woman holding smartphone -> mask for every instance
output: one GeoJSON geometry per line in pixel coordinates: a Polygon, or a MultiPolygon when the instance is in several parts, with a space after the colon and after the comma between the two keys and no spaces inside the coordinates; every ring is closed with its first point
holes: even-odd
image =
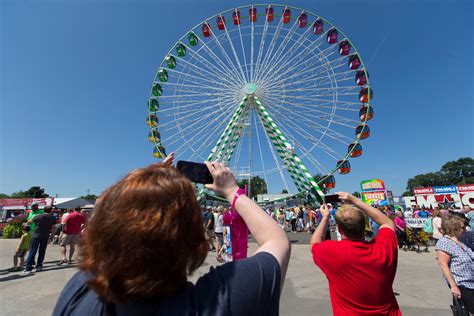
{"type": "Polygon", "coordinates": [[[190,314],[203,315],[229,314],[240,315],[278,315],[280,294],[287,270],[290,253],[290,244],[284,231],[240,190],[231,171],[221,163],[206,162],[214,182],[205,187],[225,197],[245,221],[259,246],[254,256],[238,261],[230,262],[211,269],[193,285],[187,279],[204,261],[208,252],[200,210],[194,185],[172,166],[173,153],[161,163],[134,170],[105,191],[97,201],[93,216],[83,239],[79,264],[80,270],[65,287],[57,302],[53,315],[110,315],[123,314],[186,315],[190,314]]]}

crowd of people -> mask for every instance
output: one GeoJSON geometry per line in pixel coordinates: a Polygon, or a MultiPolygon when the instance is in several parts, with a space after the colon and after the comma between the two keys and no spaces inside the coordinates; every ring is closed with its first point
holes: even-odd
{"type": "Polygon", "coordinates": [[[12,220],[13,221],[26,221],[22,226],[22,234],[15,253],[13,257],[13,265],[10,271],[14,272],[23,270],[23,274],[31,274],[34,270],[39,273],[43,268],[43,264],[48,244],[59,244],[61,248],[62,257],[58,264],[61,265],[65,263],[72,264],[76,246],[79,242],[80,236],[85,227],[88,212],[82,211],[80,207],[63,210],[58,209],[50,205],[40,209],[37,203],[33,203],[30,210],[12,220]],[[67,257],[67,246],[69,246],[69,254],[67,257]]]}
{"type": "Polygon", "coordinates": [[[413,229],[414,236],[424,234],[437,241],[436,246],[438,264],[452,293],[453,299],[472,314],[474,310],[474,253],[472,249],[472,210],[466,206],[461,212],[440,209],[428,210],[417,208],[403,212],[389,207],[377,208],[366,204],[348,193],[337,192],[341,204],[335,205],[323,204],[318,208],[299,206],[292,208],[269,208],[264,211],[240,190],[232,173],[224,164],[217,162],[206,162],[214,181],[207,188],[226,198],[229,208],[223,206],[203,209],[199,206],[193,184],[172,166],[173,158],[172,153],[164,162],[134,170],[105,191],[96,203],[93,216],[89,220],[78,210],[70,210],[63,214],[54,212],[49,205],[41,213],[35,205],[29,214],[15,257],[15,266],[22,265],[29,247],[25,273],[41,270],[48,242],[59,242],[63,256],[57,265],[71,263],[77,242],[81,238],[79,270],[66,285],[57,302],[53,315],[108,315],[149,314],[174,315],[190,314],[209,315],[223,314],[248,315],[278,315],[280,295],[290,259],[291,247],[287,233],[305,231],[312,234],[310,244],[312,259],[328,280],[333,313],[337,315],[402,315],[392,288],[397,268],[399,249],[411,249],[417,237],[409,237],[408,218],[426,218],[424,227],[413,229]],[[204,261],[209,251],[215,251],[217,260],[222,262],[225,249],[225,235],[224,216],[229,209],[238,211],[259,247],[253,256],[216,266],[192,284],[186,280],[204,261]],[[332,230],[339,238],[330,238],[332,230]],[[65,250],[70,245],[69,257],[65,250]]]}

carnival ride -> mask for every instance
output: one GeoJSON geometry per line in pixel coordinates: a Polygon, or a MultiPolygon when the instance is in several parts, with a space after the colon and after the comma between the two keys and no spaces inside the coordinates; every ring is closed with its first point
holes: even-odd
{"type": "Polygon", "coordinates": [[[364,62],[354,45],[342,31],[322,17],[305,10],[286,5],[249,5],[224,11],[208,18],[193,27],[173,45],[159,67],[152,85],[148,106],[147,124],[150,128],[148,138],[154,145],[153,155],[163,159],[167,150],[176,152],[176,160],[207,161],[217,160],[225,162],[238,177],[247,177],[251,188],[251,177],[258,176],[268,183],[280,182],[285,189],[293,194],[305,194],[314,200],[320,201],[323,194],[321,187],[329,189],[336,187],[334,173],[347,174],[352,170],[349,159],[361,156],[363,151],[360,141],[371,136],[367,122],[375,116],[371,103],[373,94],[364,62]],[[315,179],[314,174],[324,175],[315,179]]]}

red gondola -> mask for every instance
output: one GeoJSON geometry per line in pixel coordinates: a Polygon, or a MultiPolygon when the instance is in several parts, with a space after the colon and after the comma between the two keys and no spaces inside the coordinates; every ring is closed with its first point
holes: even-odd
{"type": "Polygon", "coordinates": [[[203,22],[202,28],[202,32],[204,37],[209,37],[211,34],[211,28],[209,24],[210,23],[205,22],[204,24],[203,22]]]}
{"type": "Polygon", "coordinates": [[[357,84],[357,85],[361,86],[366,84],[367,82],[367,80],[366,71],[362,70],[356,72],[355,80],[357,84]]]}
{"type": "Polygon", "coordinates": [[[367,139],[370,135],[370,129],[368,125],[364,124],[357,126],[355,133],[356,137],[362,140],[363,139],[367,139]]]}
{"type": "Polygon", "coordinates": [[[338,31],[337,30],[333,28],[334,29],[329,30],[327,36],[327,41],[329,44],[333,44],[337,42],[338,35],[338,31]]]}
{"type": "Polygon", "coordinates": [[[313,23],[313,33],[317,35],[323,33],[324,29],[324,24],[323,20],[319,19],[313,23]]]}
{"type": "Polygon", "coordinates": [[[285,23],[285,24],[290,22],[291,18],[291,10],[289,8],[285,8],[283,11],[283,23],[285,23]]]}
{"type": "Polygon", "coordinates": [[[225,28],[225,17],[223,16],[218,16],[217,19],[217,25],[219,30],[224,30],[225,28]]]}
{"type": "Polygon", "coordinates": [[[348,146],[348,152],[350,156],[350,157],[355,158],[361,156],[363,151],[360,143],[354,144],[356,143],[353,143],[348,146]]]}
{"type": "Polygon", "coordinates": [[[372,119],[374,115],[374,112],[372,107],[368,105],[365,105],[361,107],[359,113],[360,120],[363,122],[368,121],[372,119]]]}
{"type": "Polygon", "coordinates": [[[298,21],[298,25],[301,29],[302,28],[306,27],[307,23],[308,17],[306,13],[303,13],[299,16],[298,21]]]}
{"type": "Polygon", "coordinates": [[[339,174],[346,174],[350,173],[351,169],[350,162],[347,160],[341,160],[337,162],[338,169],[337,170],[339,174]]]}
{"type": "Polygon", "coordinates": [[[233,21],[234,25],[240,25],[240,12],[239,10],[235,10],[233,13],[233,21]]]}
{"type": "Polygon", "coordinates": [[[340,55],[345,56],[349,54],[351,47],[349,41],[345,40],[339,44],[339,51],[340,55]]]}
{"type": "Polygon", "coordinates": [[[349,62],[348,64],[349,68],[353,70],[358,69],[361,63],[361,62],[358,55],[356,54],[354,54],[349,57],[349,62]]]}
{"type": "Polygon", "coordinates": [[[249,11],[250,22],[256,22],[257,20],[257,9],[255,8],[250,8],[249,11]]]}
{"type": "Polygon", "coordinates": [[[274,9],[273,7],[269,7],[265,10],[267,22],[272,22],[274,18],[274,9]]]}
{"type": "Polygon", "coordinates": [[[327,189],[331,189],[335,188],[336,183],[335,180],[334,176],[330,175],[329,174],[322,182],[322,186],[327,189]]]}
{"type": "Polygon", "coordinates": [[[359,93],[359,99],[362,103],[366,103],[373,98],[373,90],[370,88],[364,87],[363,89],[362,87],[359,93]]]}

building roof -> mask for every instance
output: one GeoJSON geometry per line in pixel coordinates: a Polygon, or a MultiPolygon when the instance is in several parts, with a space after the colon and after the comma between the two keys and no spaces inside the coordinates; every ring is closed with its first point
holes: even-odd
{"type": "Polygon", "coordinates": [[[83,207],[91,204],[91,202],[82,198],[77,198],[75,199],[69,200],[65,202],[61,203],[55,204],[55,206],[61,209],[72,208],[79,207],[83,207]]]}

